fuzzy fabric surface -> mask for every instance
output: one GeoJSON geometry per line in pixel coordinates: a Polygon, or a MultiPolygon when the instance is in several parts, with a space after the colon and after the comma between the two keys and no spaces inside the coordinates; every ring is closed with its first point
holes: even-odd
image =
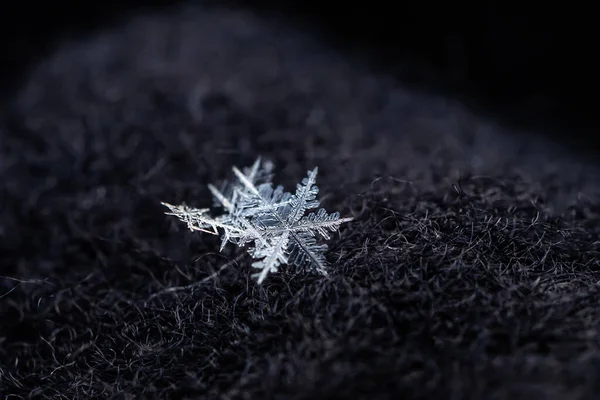
{"type": "Polygon", "coordinates": [[[169,14],[145,15],[59,47],[33,71],[12,100],[0,123],[0,394],[7,399],[146,398],[235,399],[597,399],[600,392],[600,174],[597,165],[576,157],[539,134],[512,131],[477,115],[451,99],[410,89],[358,59],[335,51],[281,22],[241,11],[187,8],[169,14]],[[329,241],[330,275],[293,274],[283,268],[259,286],[251,277],[251,258],[231,244],[220,253],[218,237],[192,232],[165,212],[160,201],[206,208],[212,201],[206,184],[228,178],[232,166],[249,166],[258,155],[274,161],[277,181],[291,191],[311,167],[319,166],[320,197],[325,208],[356,218],[329,241]],[[189,285],[187,289],[155,294],[166,289],[189,285]],[[202,281],[226,264],[213,278],[202,281]]]}

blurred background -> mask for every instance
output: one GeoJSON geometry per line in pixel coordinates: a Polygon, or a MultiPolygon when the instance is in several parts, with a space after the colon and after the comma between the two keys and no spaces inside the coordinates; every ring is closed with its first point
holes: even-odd
{"type": "MultiPolygon", "coordinates": [[[[313,2],[307,1],[229,0],[202,2],[214,5],[228,5],[273,14],[289,23],[295,24],[337,47],[369,59],[372,65],[397,76],[407,83],[429,90],[448,93],[480,112],[515,126],[544,131],[577,150],[596,158],[600,151],[596,98],[598,62],[596,55],[596,14],[588,7],[562,3],[550,4],[487,2],[473,4],[426,2],[390,2],[378,1],[343,3],[328,1],[313,2]]],[[[31,65],[49,52],[62,38],[80,36],[111,25],[141,11],[162,9],[166,12],[179,1],[72,2],[59,0],[54,2],[6,2],[0,13],[2,72],[0,80],[4,100],[17,86],[31,65]]]]}

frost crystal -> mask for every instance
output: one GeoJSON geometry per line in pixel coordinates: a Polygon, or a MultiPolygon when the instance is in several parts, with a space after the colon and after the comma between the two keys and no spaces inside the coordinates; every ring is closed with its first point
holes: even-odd
{"type": "Polygon", "coordinates": [[[282,186],[273,187],[272,180],[273,163],[261,162],[260,157],[252,166],[241,171],[236,166],[232,169],[238,181],[225,184],[220,190],[209,184],[208,186],[215,200],[215,204],[225,210],[222,215],[215,217],[209,215],[209,209],[197,209],[182,205],[176,206],[166,203],[161,203],[170,209],[166,214],[175,216],[187,224],[189,229],[217,235],[223,230],[221,251],[228,241],[239,246],[249,245],[248,252],[256,261],[251,266],[261,271],[253,275],[258,278],[259,285],[270,272],[276,272],[280,265],[289,264],[310,269],[326,275],[326,261],[324,255],[328,245],[318,243],[317,238],[330,239],[330,233],[338,230],[341,224],[352,220],[352,218],[341,218],[338,212],[329,214],[322,208],[305,215],[308,210],[318,209],[320,203],[317,199],[318,189],[316,185],[317,167],[310,171],[301,183],[297,185],[295,194],[285,192],[282,186]]]}

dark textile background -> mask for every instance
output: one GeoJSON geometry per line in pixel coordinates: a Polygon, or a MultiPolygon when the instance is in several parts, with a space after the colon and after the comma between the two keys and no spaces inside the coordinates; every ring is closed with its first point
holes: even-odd
{"type": "Polygon", "coordinates": [[[593,94],[595,86],[590,17],[586,10],[518,9],[405,6],[401,12],[388,10],[383,2],[341,9],[332,4],[289,3],[285,8],[269,2],[221,6],[193,4],[107,4],[36,6],[24,2],[2,12],[3,84],[0,135],[0,395],[8,398],[409,399],[598,399],[600,364],[600,270],[600,180],[593,94]],[[330,242],[328,278],[280,271],[259,287],[251,279],[250,259],[232,245],[219,254],[219,238],[195,233],[165,214],[160,201],[206,207],[211,201],[206,184],[227,178],[232,165],[247,166],[259,155],[272,159],[277,167],[276,181],[292,190],[308,169],[318,165],[322,205],[353,218],[330,242]],[[149,299],[162,289],[196,283],[234,259],[233,264],[202,285],[149,299]]]}

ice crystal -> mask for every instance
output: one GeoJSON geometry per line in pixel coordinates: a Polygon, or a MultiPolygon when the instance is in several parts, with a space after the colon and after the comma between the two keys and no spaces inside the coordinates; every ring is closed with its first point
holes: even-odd
{"type": "Polygon", "coordinates": [[[318,241],[319,237],[326,240],[330,238],[330,233],[338,230],[341,224],[352,220],[352,218],[341,218],[338,212],[329,214],[324,208],[318,208],[320,204],[317,198],[318,190],[316,183],[318,168],[313,168],[297,187],[294,194],[285,191],[282,186],[273,187],[273,164],[267,161],[263,162],[258,158],[252,166],[241,171],[236,167],[232,167],[237,181],[226,183],[220,190],[211,184],[207,185],[215,200],[215,205],[223,210],[222,215],[212,217],[208,208],[197,209],[183,205],[162,204],[170,209],[166,214],[175,216],[187,224],[189,229],[222,236],[221,251],[228,242],[241,246],[247,246],[249,254],[256,260],[251,266],[260,271],[254,275],[260,285],[269,273],[276,272],[279,266],[285,264],[307,269],[327,275],[325,253],[327,245],[318,241]],[[307,214],[308,210],[317,210],[307,214]]]}

